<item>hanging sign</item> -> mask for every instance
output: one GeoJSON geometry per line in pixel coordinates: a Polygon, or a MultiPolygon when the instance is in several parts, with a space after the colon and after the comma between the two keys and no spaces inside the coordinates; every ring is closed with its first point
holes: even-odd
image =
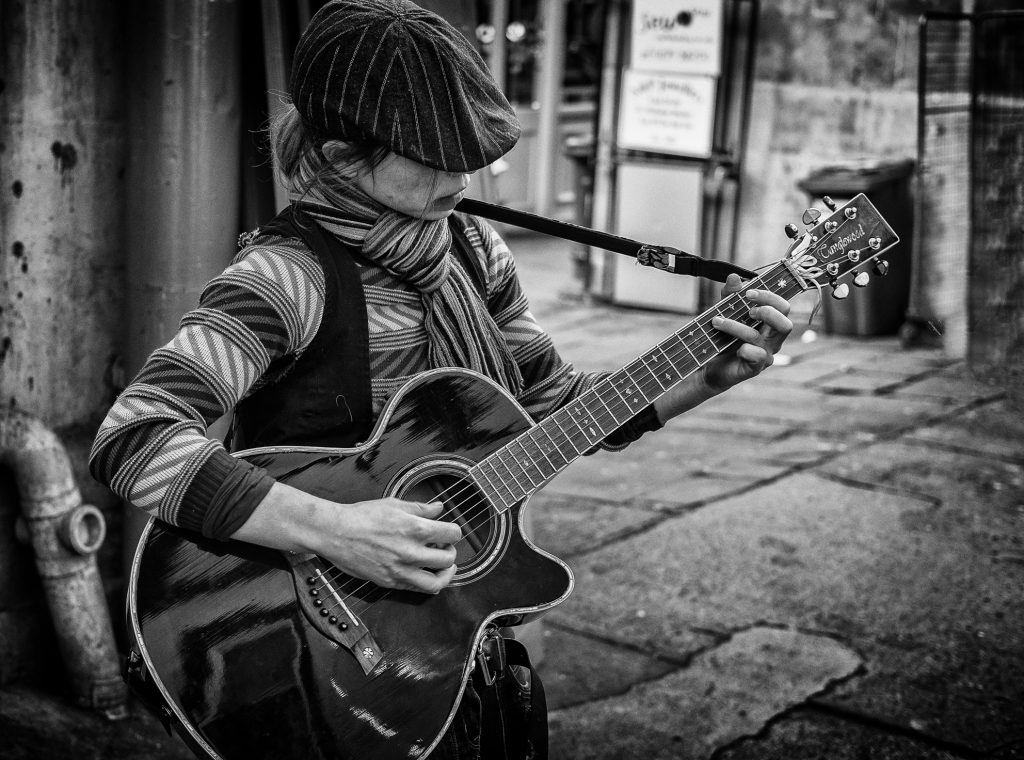
{"type": "Polygon", "coordinates": [[[705,158],[711,154],[711,139],[716,81],[713,77],[629,70],[623,73],[617,141],[620,148],[705,158]]]}
{"type": "Polygon", "coordinates": [[[638,70],[701,74],[716,76],[721,72],[722,0],[633,0],[631,31],[631,67],[638,70]]]}

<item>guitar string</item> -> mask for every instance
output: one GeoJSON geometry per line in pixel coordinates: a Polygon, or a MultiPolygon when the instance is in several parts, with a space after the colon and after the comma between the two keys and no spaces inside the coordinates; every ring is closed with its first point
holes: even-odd
{"type": "MultiPolygon", "coordinates": [[[[491,504],[484,493],[483,504],[477,497],[478,487],[473,482],[462,480],[435,495],[434,500],[440,500],[451,507],[440,514],[437,519],[441,519],[445,517],[460,514],[467,524],[472,524],[473,520],[489,512],[491,504]],[[473,506],[464,513],[460,511],[468,504],[473,506]],[[479,507],[474,514],[472,507],[479,507]],[[464,499],[456,503],[455,499],[464,499]],[[461,486],[461,490],[453,490],[461,486]]],[[[749,303],[744,300],[741,293],[737,292],[732,294],[726,299],[718,303],[687,325],[691,324],[699,328],[704,337],[700,342],[706,342],[715,348],[715,352],[707,361],[709,362],[716,356],[728,348],[736,339],[730,336],[724,345],[720,346],[715,342],[715,337],[725,334],[715,331],[713,335],[708,333],[700,323],[701,319],[705,317],[711,317],[717,314],[734,320],[750,310],[749,303]]],[[[676,363],[679,359],[693,360],[696,364],[696,369],[703,366],[690,349],[679,337],[683,330],[681,330],[658,344],[667,361],[673,368],[679,377],[678,382],[693,371],[681,372],[676,363]],[[680,345],[672,348],[673,354],[671,356],[665,351],[664,344],[672,340],[675,337],[680,345]]],[[[332,570],[322,574],[324,581],[320,587],[314,587],[318,592],[328,588],[328,584],[334,584],[341,579],[345,579],[341,585],[333,589],[338,592],[345,591],[345,596],[341,599],[346,602],[369,586],[376,586],[370,581],[366,581],[347,574],[332,566],[332,570]],[[344,589],[344,585],[351,581],[359,581],[361,585],[351,590],[344,589]]],[[[650,385],[655,396],[661,395],[665,390],[658,379],[653,376],[645,381],[650,385]],[[655,383],[661,388],[653,388],[655,383]]],[[[490,526],[486,523],[470,530],[459,541],[464,541],[478,531],[490,526]]],[[[609,410],[599,415],[590,415],[599,423],[598,417],[608,417],[613,423],[617,417],[609,410]]],[[[600,394],[600,386],[594,388],[596,398],[608,409],[600,394]]],[[[520,498],[513,500],[513,504],[527,497],[531,491],[537,490],[538,486],[526,491],[520,498]]],[[[383,594],[377,601],[387,597],[394,590],[377,587],[382,589],[383,594]]],[[[628,403],[623,399],[613,385],[610,390],[615,391],[620,403],[625,403],[628,409],[628,403]]],[[[337,610],[339,605],[335,604],[329,607],[320,607],[329,613],[337,610]]],[[[764,284],[763,275],[751,281],[751,286],[758,283],[764,284]]],[[[573,443],[573,439],[563,430],[569,443],[573,443]]],[[[537,425],[522,435],[527,435],[541,425],[537,425]]],[[[553,477],[557,472],[546,478],[542,478],[542,483],[546,482],[548,478],[553,477]]],[[[755,326],[761,323],[755,322],[746,323],[755,326]]],[[[512,495],[512,491],[506,484],[506,489],[512,495]]],[[[574,422],[579,428],[579,422],[570,418],[574,422]]],[[[633,364],[638,360],[633,360],[627,367],[633,364]]],[[[630,376],[630,380],[638,380],[630,376]]],[[[750,285],[744,290],[750,290],[750,285]]],[[[635,386],[641,384],[634,382],[635,386]]],[[[581,427],[579,432],[584,432],[581,427]]],[[[644,391],[645,397],[648,392],[644,391]]],[[[575,448],[580,449],[573,444],[575,448]]]]}
{"type": "MultiPolygon", "coordinates": [[[[692,322],[696,327],[700,329],[704,336],[704,340],[714,346],[716,350],[715,354],[706,361],[710,361],[716,356],[728,348],[737,339],[730,337],[724,345],[720,346],[716,343],[713,337],[707,333],[700,323],[701,318],[714,314],[720,314],[725,317],[734,319],[750,308],[748,303],[743,299],[741,293],[733,293],[729,298],[724,301],[720,302],[692,322]],[[737,305],[739,308],[734,311],[734,309],[737,305]]],[[[682,375],[672,359],[688,358],[695,360],[698,368],[702,365],[690,349],[684,342],[680,341],[683,350],[681,352],[678,346],[672,349],[675,356],[671,356],[665,351],[664,344],[673,339],[670,337],[657,346],[661,348],[662,353],[682,379],[682,375]]],[[[458,486],[464,486],[460,491],[456,491],[452,493],[447,492],[452,489],[443,490],[435,496],[450,503],[455,499],[469,493],[476,497],[477,487],[471,482],[461,481],[451,488],[458,486]]],[[[361,581],[361,585],[351,591],[347,591],[346,601],[356,594],[368,586],[375,585],[370,582],[350,576],[334,568],[334,573],[327,578],[327,583],[333,583],[344,577],[347,584],[350,581],[361,581]]],[[[439,518],[453,514],[461,510],[467,502],[465,501],[457,504],[451,509],[439,516],[439,518]]],[[[464,540],[477,531],[490,526],[486,524],[473,529],[459,540],[464,540]]],[[[470,523],[479,515],[470,515],[471,510],[467,510],[467,513],[462,516],[470,523]]],[[[480,509],[481,513],[489,510],[491,504],[485,500],[480,509]]],[[[765,275],[762,275],[751,281],[751,285],[761,282],[763,285],[765,275]]],[[[383,593],[378,601],[389,595],[392,590],[380,588],[383,593]]],[[[563,434],[570,443],[572,443],[572,438],[563,430],[563,434]]],[[[666,389],[662,386],[661,391],[655,390],[655,395],[658,395],[666,389]]],[[[521,498],[525,499],[530,492],[529,490],[523,494],[521,498]]],[[[609,412],[612,421],[615,421],[615,415],[609,412]]],[[[678,340],[681,330],[673,336],[678,340]]],[[[328,614],[337,607],[332,607],[327,609],[328,614]]],[[[598,393],[597,397],[604,406],[604,402],[598,393]]],[[[756,326],[759,322],[750,322],[750,326],[756,326]]],[[[654,382],[661,386],[660,382],[655,376],[654,382]]],[[[506,485],[506,489],[512,495],[512,490],[506,485]]],[[[627,367],[635,363],[636,359],[627,366],[627,367]]],[[[620,401],[625,401],[619,393],[620,397],[620,401]]],[[[573,421],[579,426],[579,422],[573,419],[573,421]]],[[[342,590],[342,586],[335,590],[342,590]]],[[[637,378],[630,377],[631,381],[637,378]]],[[[513,503],[520,500],[516,498],[513,503]]],[[[749,286],[744,290],[750,290],[749,286]]],[[[716,331],[715,336],[720,335],[716,331]]],[[[613,385],[612,390],[616,390],[613,385]]],[[[556,473],[552,473],[551,478],[556,473]]],[[[547,479],[542,479],[543,483],[547,479]]]]}
{"type": "MultiPolygon", "coordinates": [[[[724,299],[693,320],[690,324],[696,325],[704,335],[704,339],[716,349],[716,355],[726,350],[736,339],[729,336],[726,343],[720,347],[714,339],[722,333],[716,333],[715,337],[710,336],[701,324],[701,319],[707,316],[712,316],[718,314],[731,319],[735,319],[742,314],[745,310],[749,309],[749,305],[742,297],[742,292],[737,292],[724,299]],[[737,310],[726,313],[727,309],[731,310],[735,306],[740,306],[737,310]],[[727,301],[734,301],[734,303],[727,303],[727,301]]],[[[547,435],[547,432],[543,426],[542,422],[511,441],[505,447],[527,435],[531,435],[534,431],[539,430],[547,435]]],[[[661,386],[660,390],[652,388],[657,396],[667,390],[655,376],[650,372],[650,378],[647,379],[648,384],[652,378],[656,384],[661,386]]],[[[451,500],[461,495],[467,491],[474,491],[474,484],[470,483],[462,491],[447,495],[447,499],[451,500]]],[[[751,281],[751,285],[759,282],[763,284],[767,283],[767,278],[775,274],[768,272],[760,275],[751,281]]],[[[559,468],[554,468],[555,471],[545,477],[543,471],[538,467],[538,472],[542,477],[542,484],[547,482],[553,476],[558,474],[559,468]]],[[[819,248],[823,246],[826,240],[834,234],[838,233],[839,229],[837,226],[837,230],[833,233],[827,233],[823,238],[816,242],[816,246],[819,248]]],[[[463,505],[459,504],[454,508],[441,514],[439,518],[454,514],[460,510],[463,505]]],[[[646,366],[647,363],[643,360],[643,355],[635,359],[624,367],[622,371],[628,370],[629,367],[635,364],[639,361],[646,366]]],[[[568,442],[574,446],[577,450],[577,455],[581,453],[578,446],[575,446],[572,438],[563,430],[559,428],[568,442]]],[[[682,329],[676,333],[658,344],[655,348],[660,348],[664,342],[666,343],[674,338],[678,339],[682,329]]],[[[697,360],[684,341],[683,347],[697,363],[699,368],[703,364],[697,360]]],[[[612,389],[619,397],[619,401],[625,403],[628,409],[630,404],[623,398],[613,384],[612,389]]],[[[662,353],[673,367],[678,374],[680,370],[675,365],[662,348],[662,353]]],[[[527,490],[521,497],[517,498],[513,497],[514,499],[513,503],[529,495],[531,490],[537,490],[538,486],[535,485],[534,489],[527,490]]],[[[628,379],[633,381],[636,386],[642,384],[637,382],[638,378],[632,376],[627,372],[628,379]]],[[[759,326],[761,323],[755,320],[744,322],[750,326],[759,326]]],[[[550,463],[550,459],[541,447],[537,446],[540,452],[550,463]]],[[[607,405],[598,392],[597,398],[607,410],[607,405]]],[[[844,218],[844,221],[838,226],[841,227],[853,221],[844,218]]],[[[608,416],[614,421],[616,417],[609,409],[608,416]]],[[[436,496],[446,495],[446,491],[442,491],[436,496]]],[[[775,268],[778,263],[767,266],[775,268]]],[[[506,486],[506,490],[512,493],[511,489],[506,486]]],[[[579,421],[573,420],[577,425],[579,428],[579,421]]],[[[568,465],[570,461],[566,461],[563,467],[568,465]]],[[[872,233],[877,227],[877,225],[871,229],[872,233]]],[[[521,448],[525,450],[525,446],[520,444],[521,448]]],[[[750,290],[750,287],[745,287],[744,290],[750,290]]],[[[465,481],[460,481],[460,484],[465,484],[465,481]]],[[[648,354],[655,350],[651,349],[648,354]]],[[[681,351],[678,355],[683,355],[681,351]]],[[[645,396],[647,391],[643,391],[645,396]]],[[[615,403],[614,398],[611,403],[615,403]]],[[[561,449],[557,452],[561,454],[561,449]]],[[[714,356],[707,360],[710,361],[714,356]]],[[[552,436],[548,435],[549,440],[552,436]]],[[[784,287],[778,290],[784,290],[784,287]]],[[[580,432],[583,432],[581,427],[580,432]]],[[[799,285],[797,289],[799,292],[799,285]]],[[[484,509],[487,508],[485,504],[484,509]]]]}
{"type": "MultiPolygon", "coordinates": [[[[478,490],[483,491],[476,484],[471,481],[462,480],[447,489],[444,489],[435,495],[435,500],[440,500],[447,504],[451,504],[455,499],[465,497],[468,493],[472,498],[465,498],[465,500],[456,504],[446,511],[441,513],[437,519],[453,515],[457,513],[462,514],[463,519],[468,523],[472,524],[472,521],[481,515],[487,513],[492,505],[488,499],[486,493],[480,494],[485,498],[481,500],[475,498],[478,490]],[[473,501],[477,502],[474,506],[479,505],[479,510],[477,514],[470,515],[472,511],[471,509],[464,514],[460,513],[464,506],[473,501]],[[456,491],[449,493],[452,489],[462,486],[461,490],[456,491]]],[[[701,319],[707,316],[712,316],[716,314],[732,319],[735,319],[750,309],[749,304],[742,298],[742,292],[737,292],[732,294],[724,300],[719,302],[689,323],[697,326],[704,335],[704,339],[716,349],[715,353],[706,363],[711,361],[719,354],[728,349],[737,339],[730,337],[724,346],[718,346],[713,336],[709,335],[701,324],[701,319]],[[735,312],[731,311],[734,306],[740,307],[735,312]],[[723,307],[727,307],[731,310],[727,314],[723,307]]],[[[673,360],[681,358],[686,359],[687,356],[697,363],[697,368],[686,373],[686,377],[693,371],[704,365],[695,356],[686,343],[679,338],[682,329],[660,343],[656,347],[661,349],[663,355],[679,376],[679,380],[674,381],[677,382],[685,378],[673,360]],[[663,345],[674,338],[676,338],[683,350],[681,351],[677,348],[673,348],[674,356],[670,358],[663,345]]],[[[344,585],[350,581],[360,582],[359,586],[351,591],[347,591],[346,596],[343,597],[343,601],[347,601],[367,587],[376,585],[370,581],[366,581],[347,574],[330,565],[333,570],[321,575],[325,578],[324,585],[320,587],[320,590],[326,588],[340,579],[344,578],[343,584],[334,590],[341,591],[344,585]]],[[[839,232],[845,225],[854,221],[845,217],[839,225],[832,233],[828,233],[822,238],[815,242],[816,250],[824,247],[828,239],[839,232]]],[[[768,272],[760,275],[751,281],[750,286],[759,283],[763,285],[767,284],[766,278],[772,273],[768,272]]],[[[489,527],[488,523],[472,529],[466,534],[459,541],[463,541],[482,528],[489,527]]],[[[539,485],[534,488],[526,491],[519,499],[515,499],[509,507],[521,500],[527,498],[530,493],[539,489],[539,485]]],[[[377,586],[382,591],[382,595],[377,601],[381,601],[392,593],[396,589],[388,589],[377,586]]],[[[573,442],[573,440],[564,430],[561,431],[565,437],[578,451],[577,456],[573,457],[572,462],[579,456],[580,452],[573,442]]],[[[515,441],[520,439],[524,435],[528,435],[535,429],[541,427],[539,424],[507,444],[506,447],[515,441]]],[[[744,320],[739,320],[750,326],[758,327],[761,323],[757,321],[747,322],[744,320]]],[[[625,402],[628,408],[628,403],[621,396],[613,384],[612,388],[620,398],[620,402],[625,402]]],[[[546,478],[542,478],[541,484],[545,483],[549,479],[558,473],[556,467],[556,471],[546,478]]],[[[643,355],[626,365],[626,369],[638,360],[643,361],[643,355]]],[[[655,397],[668,390],[662,386],[661,391],[655,390],[655,397]]],[[[328,614],[337,609],[338,604],[325,609],[327,609],[328,614]]],[[[596,397],[607,407],[601,398],[599,389],[595,387],[597,391],[596,397]]],[[[613,422],[616,418],[615,415],[609,411],[608,415],[613,422]]],[[[656,384],[661,386],[660,380],[652,376],[656,384]]],[[[505,484],[506,489],[512,495],[512,490],[505,484]]],[[[778,267],[778,263],[769,266],[773,268],[778,267]]],[[[749,285],[744,287],[744,290],[751,290],[749,285]]],[[[877,224],[871,230],[873,233],[877,228],[877,224]]],[[[590,416],[597,422],[595,414],[590,416]]],[[[576,424],[579,428],[579,421],[573,420],[576,424]]],[[[634,381],[637,379],[630,376],[629,379],[634,381]]],[[[563,467],[569,464],[568,460],[563,467]]],[[[371,601],[367,606],[373,605],[371,601]]],[[[583,432],[581,427],[579,432],[583,432]]],[[[539,471],[542,476],[543,472],[539,471]]],[[[644,394],[646,397],[646,390],[644,394]]]]}
{"type": "MultiPolygon", "coordinates": [[[[741,293],[734,293],[728,298],[714,306],[692,322],[701,332],[704,336],[704,340],[716,349],[715,354],[706,361],[711,361],[714,357],[728,348],[736,339],[729,336],[726,343],[720,346],[714,339],[722,334],[715,331],[711,334],[700,324],[701,319],[718,314],[728,318],[735,319],[750,309],[749,303],[744,300],[741,293]]],[[[696,362],[698,368],[702,365],[688,345],[679,338],[682,329],[673,336],[665,340],[658,346],[668,362],[682,379],[683,375],[676,364],[679,359],[691,359],[696,362]],[[673,355],[669,355],[665,350],[664,344],[670,341],[674,338],[680,343],[672,349],[673,355]]],[[[435,497],[451,505],[455,499],[471,494],[479,505],[480,500],[475,498],[477,494],[477,487],[473,482],[461,481],[451,487],[438,493],[435,497]],[[454,487],[463,486],[461,490],[449,493],[454,487]]],[[[368,586],[376,585],[371,582],[356,578],[333,568],[333,572],[329,571],[326,578],[326,582],[320,589],[326,588],[328,583],[334,583],[340,579],[345,578],[344,584],[352,581],[361,582],[358,587],[349,591],[342,586],[335,589],[337,591],[346,591],[345,602],[368,586]]],[[[477,514],[473,514],[471,509],[464,512],[463,517],[469,523],[490,509],[491,503],[485,499],[487,494],[483,494],[485,498],[477,514]]],[[[656,396],[661,394],[665,389],[657,378],[652,376],[645,380],[656,396]],[[660,389],[654,388],[651,380],[658,385],[660,389]]],[[[451,515],[461,511],[470,500],[455,503],[453,507],[440,515],[439,518],[451,515]]],[[[479,530],[489,527],[488,522],[467,532],[460,540],[465,540],[479,530]]],[[[383,594],[377,601],[387,597],[392,590],[380,587],[383,594]]],[[[529,496],[530,490],[526,490],[520,498],[514,498],[513,504],[529,496]]],[[[764,284],[764,274],[751,281],[751,286],[759,282],[764,284]]],[[[619,396],[619,401],[628,404],[621,396],[613,385],[611,389],[619,396]]],[[[563,434],[569,442],[573,442],[571,436],[562,429],[563,434]]],[[[617,417],[609,411],[607,415],[613,423],[617,417]]],[[[337,605],[326,608],[327,615],[336,609],[337,605]]],[[[598,391],[596,396],[607,409],[607,406],[598,391]]],[[[754,326],[761,323],[753,321],[746,323],[754,326]]],[[[506,485],[506,489],[512,495],[512,490],[506,485]]],[[[576,424],[579,428],[579,420],[572,420],[576,424]]],[[[630,376],[630,380],[636,381],[638,379],[630,376]]],[[[594,421],[598,421],[597,416],[593,415],[594,421]]],[[[579,454],[580,449],[573,444],[579,454]]],[[[635,364],[636,360],[625,367],[635,364]]],[[[542,482],[546,482],[547,478],[542,478],[542,482]]],[[[547,477],[553,477],[556,472],[547,477]]],[[[749,286],[744,290],[750,290],[749,286]]],[[[691,370],[685,373],[690,374],[691,370]]],[[[581,427],[579,432],[583,432],[581,427]]],[[[532,432],[533,428],[528,432],[532,432]]]]}

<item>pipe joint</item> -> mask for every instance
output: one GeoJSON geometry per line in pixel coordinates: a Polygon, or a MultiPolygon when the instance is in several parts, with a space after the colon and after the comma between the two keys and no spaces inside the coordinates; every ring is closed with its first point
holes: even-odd
{"type": "Polygon", "coordinates": [[[96,553],[102,545],[106,535],[106,524],[102,513],[96,506],[83,504],[73,509],[62,518],[58,526],[58,536],[65,547],[82,556],[88,556],[96,553]]]}

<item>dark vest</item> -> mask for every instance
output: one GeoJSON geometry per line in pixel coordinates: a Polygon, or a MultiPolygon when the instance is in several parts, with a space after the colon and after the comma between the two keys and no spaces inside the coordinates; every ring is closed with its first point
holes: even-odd
{"type": "MultiPolygon", "coordinates": [[[[258,236],[271,235],[301,239],[314,254],[323,270],[325,283],[325,307],[317,335],[299,358],[289,355],[273,361],[264,376],[272,380],[236,404],[230,439],[231,450],[288,445],[350,447],[367,439],[374,423],[371,394],[368,327],[365,297],[356,262],[362,255],[324,230],[300,210],[291,205],[270,222],[259,227],[258,236]]],[[[449,218],[457,261],[468,271],[482,298],[486,292],[486,276],[466,237],[466,219],[453,213],[449,218]]]]}

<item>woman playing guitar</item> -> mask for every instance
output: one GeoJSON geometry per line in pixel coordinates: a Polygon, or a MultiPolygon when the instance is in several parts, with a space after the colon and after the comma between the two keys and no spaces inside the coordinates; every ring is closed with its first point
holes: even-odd
{"type": "MultiPolygon", "coordinates": [[[[91,459],[93,475],[163,524],[193,532],[208,543],[235,541],[321,559],[344,575],[413,597],[444,594],[458,574],[459,544],[467,538],[467,524],[451,519],[441,501],[394,496],[346,501],[344,492],[331,499],[298,489],[204,435],[208,424],[234,411],[230,448],[355,446],[367,441],[390,397],[422,372],[449,367],[471,369],[504,389],[537,422],[592,389],[601,376],[579,372],[561,358],[529,311],[507,245],[483,219],[452,213],[476,173],[513,148],[521,130],[513,111],[472,45],[449,23],[405,0],[332,0],[316,13],[295,49],[289,108],[270,130],[277,168],[291,195],[290,209],[246,238],[233,263],[207,285],[197,308],[183,317],[177,335],[155,352],[114,404],[97,435],[91,459]]],[[[546,716],[526,694],[532,678],[519,666],[514,684],[487,656],[480,657],[437,737],[428,736],[422,745],[432,758],[546,757],[546,716]]],[[[760,327],[717,316],[712,325],[739,343],[684,379],[605,438],[600,445],[615,451],[699,403],[766,369],[792,328],[785,298],[752,289],[744,295],[760,327]]],[[[488,628],[487,644],[494,653],[515,649],[488,628]]],[[[725,291],[740,291],[742,282],[733,274],[725,291]]]]}

